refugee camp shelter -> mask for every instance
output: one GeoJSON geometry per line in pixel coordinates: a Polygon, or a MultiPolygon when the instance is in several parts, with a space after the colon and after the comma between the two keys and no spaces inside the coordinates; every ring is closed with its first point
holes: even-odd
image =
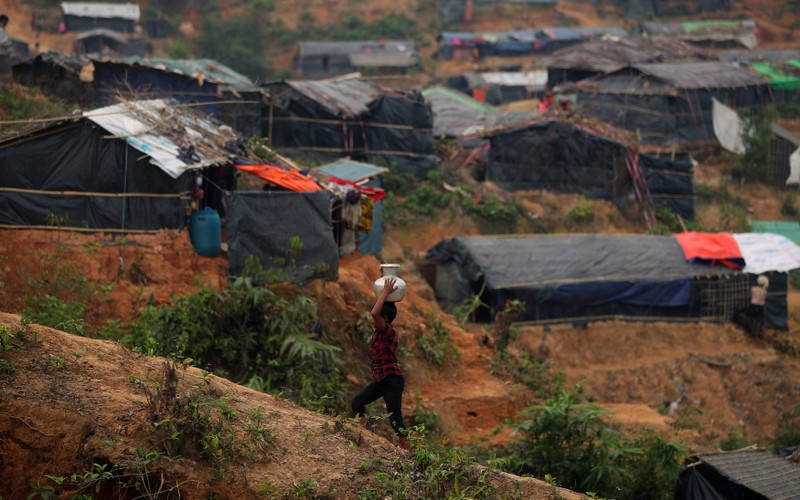
{"type": "Polygon", "coordinates": [[[648,36],[671,36],[676,37],[688,43],[709,49],[752,49],[757,46],[759,31],[754,20],[712,19],[710,20],[697,20],[677,22],[660,22],[650,21],[642,23],[642,32],[648,36]]]}
{"type": "Polygon", "coordinates": [[[331,184],[327,189],[337,195],[332,208],[332,221],[340,253],[353,253],[347,248],[352,238],[353,251],[357,248],[362,255],[379,254],[382,250],[383,224],[381,203],[383,186],[381,175],[389,172],[387,168],[355,161],[345,158],[313,169],[317,178],[327,178],[331,184]],[[347,195],[352,189],[359,193],[357,210],[351,210],[354,204],[349,201],[347,195]]]}
{"type": "Polygon", "coordinates": [[[628,319],[664,321],[728,320],[739,305],[749,301],[749,286],[747,276],[722,266],[707,266],[687,263],[677,241],[669,236],[609,235],[568,235],[560,236],[502,235],[496,236],[458,237],[441,241],[427,252],[424,263],[433,266],[433,287],[439,305],[448,312],[477,295],[489,308],[478,311],[474,321],[491,321],[495,313],[501,311],[508,300],[521,300],[526,308],[517,321],[528,324],[573,323],[611,319],[628,319]]]}
{"type": "Polygon", "coordinates": [[[86,55],[71,54],[52,51],[39,53],[31,59],[26,59],[14,65],[13,69],[14,79],[17,83],[27,86],[37,87],[44,93],[51,96],[56,96],[69,102],[88,103],[97,101],[91,82],[91,61],[86,55]]]}
{"type": "MultiPolygon", "coordinates": [[[[741,51],[737,51],[736,56],[730,53],[720,57],[721,60],[733,57],[735,63],[748,69],[755,74],[760,76],[768,82],[775,103],[790,103],[794,105],[800,105],[800,50],[778,50],[772,51],[762,50],[752,54],[746,54],[741,51]]],[[[789,117],[794,117],[792,110],[794,106],[778,106],[778,113],[789,117]]]]}
{"type": "Polygon", "coordinates": [[[227,211],[224,226],[227,234],[229,269],[229,276],[238,276],[256,263],[264,271],[271,271],[279,280],[305,283],[314,279],[335,280],[338,274],[338,264],[339,256],[331,222],[331,193],[325,190],[319,189],[312,191],[226,191],[224,200],[227,211]]]}
{"type": "Polygon", "coordinates": [[[574,82],[617,70],[627,66],[643,63],[698,59],[705,56],[705,51],[674,38],[664,37],[624,37],[589,41],[557,51],[553,54],[539,59],[535,66],[547,69],[547,83],[552,89],[563,83],[574,82]]]}
{"type": "Polygon", "coordinates": [[[526,29],[492,32],[442,32],[437,38],[438,45],[437,58],[442,60],[475,61],[476,51],[479,58],[495,56],[500,57],[510,57],[545,54],[592,39],[600,38],[607,35],[618,37],[627,36],[627,31],[610,25],[609,27],[555,27],[535,29],[526,29]]]}
{"type": "Polygon", "coordinates": [[[684,63],[655,63],[634,65],[597,77],[584,80],[568,87],[576,93],[579,108],[586,113],[621,128],[634,132],[644,143],[675,146],[680,144],[707,143],[715,140],[712,111],[714,98],[733,108],[745,111],[755,111],[772,100],[765,81],[744,69],[720,62],[688,62],[684,63]]]}
{"type": "Polygon", "coordinates": [[[131,55],[144,53],[144,40],[140,39],[129,39],[122,33],[104,28],[96,28],[77,34],[75,44],[76,48],[75,52],[79,54],[101,54],[105,55],[112,54],[131,55]]]}
{"type": "Polygon", "coordinates": [[[733,452],[713,453],[693,456],[686,460],[679,478],[675,494],[675,500],[750,499],[786,499],[797,498],[800,485],[800,465],[794,462],[762,450],[746,450],[733,452]]]}
{"type": "Polygon", "coordinates": [[[270,144],[290,157],[317,163],[324,163],[347,157],[357,161],[388,167],[401,172],[409,172],[424,179],[428,172],[438,168],[439,164],[432,132],[433,118],[430,106],[417,90],[385,90],[372,83],[358,80],[326,81],[309,81],[287,80],[273,82],[264,86],[268,93],[262,136],[268,138],[270,144]]]}
{"type": "Polygon", "coordinates": [[[693,162],[687,154],[640,154],[635,147],[600,135],[584,127],[563,121],[547,120],[512,128],[487,133],[490,145],[486,159],[486,178],[504,189],[513,190],[545,189],[553,192],[581,194],[587,198],[610,200],[622,210],[637,201],[652,211],[665,207],[687,219],[694,219],[693,162]]]}
{"type": "Polygon", "coordinates": [[[80,32],[98,28],[104,28],[124,33],[133,33],[141,17],[139,5],[135,3],[78,2],[61,2],[60,6],[63,21],[67,31],[80,32]]]}
{"type": "MultiPolygon", "coordinates": [[[[444,138],[453,139],[465,146],[475,146],[477,137],[496,128],[506,128],[536,121],[539,117],[539,113],[522,111],[506,111],[471,98],[461,93],[442,87],[430,87],[422,92],[432,109],[434,134],[436,138],[444,138]]],[[[477,142],[486,143],[484,139],[480,138],[477,142]]]]}
{"type": "MultiPolygon", "coordinates": [[[[179,229],[185,226],[192,199],[191,194],[199,178],[227,167],[234,152],[225,147],[239,139],[232,129],[166,100],[145,100],[118,104],[85,112],[0,141],[0,227],[27,228],[63,227],[78,230],[122,232],[151,231],[167,228],[179,229]]],[[[204,181],[202,198],[193,200],[221,210],[221,192],[204,181]]]]}
{"type": "Polygon", "coordinates": [[[480,101],[496,106],[504,103],[543,97],[547,81],[547,73],[542,70],[523,71],[472,72],[448,78],[446,86],[468,95],[480,101]]]}
{"type": "Polygon", "coordinates": [[[519,322],[534,324],[620,319],[683,321],[729,321],[739,309],[749,306],[751,288],[759,275],[766,274],[770,281],[765,311],[765,326],[783,330],[788,329],[787,272],[800,267],[800,246],[779,235],[762,233],[693,233],[664,236],[616,235],[512,235],[460,237],[440,241],[426,253],[427,276],[441,307],[448,312],[476,296],[487,306],[476,314],[475,320],[491,321],[509,300],[519,300],[526,306],[519,322]]]}
{"type": "Polygon", "coordinates": [[[295,60],[296,67],[299,75],[309,79],[327,78],[357,72],[367,75],[404,75],[419,63],[414,42],[410,40],[378,40],[374,41],[348,41],[300,42],[295,60]]]}
{"type": "Polygon", "coordinates": [[[263,95],[261,88],[245,76],[215,60],[209,59],[172,59],[131,57],[93,57],[93,84],[98,104],[110,104],[120,95],[130,98],[171,98],[186,104],[202,104],[199,109],[227,124],[246,136],[259,135],[261,130],[261,110],[263,95]]]}

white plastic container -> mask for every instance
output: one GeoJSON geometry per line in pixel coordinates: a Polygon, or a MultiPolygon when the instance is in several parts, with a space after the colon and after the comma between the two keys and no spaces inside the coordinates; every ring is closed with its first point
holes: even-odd
{"type": "Polygon", "coordinates": [[[382,276],[375,281],[373,287],[376,299],[380,296],[384,288],[384,281],[389,278],[395,279],[395,289],[386,299],[387,302],[399,302],[404,299],[406,292],[406,284],[404,280],[398,276],[398,271],[400,267],[400,264],[380,264],[382,276]]]}

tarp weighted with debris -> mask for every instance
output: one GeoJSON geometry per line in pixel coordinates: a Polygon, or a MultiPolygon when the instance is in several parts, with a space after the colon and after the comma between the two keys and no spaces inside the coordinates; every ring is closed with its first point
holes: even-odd
{"type": "Polygon", "coordinates": [[[124,140],[107,140],[108,133],[89,120],[56,124],[21,142],[8,141],[0,145],[0,207],[0,224],[16,226],[53,226],[117,230],[153,230],[184,227],[188,193],[193,184],[193,176],[186,174],[173,178],[160,168],[150,163],[151,158],[128,146],[124,140]]]}
{"type": "Polygon", "coordinates": [[[257,257],[264,269],[286,274],[291,281],[303,283],[313,279],[333,279],[337,276],[339,256],[331,222],[330,193],[326,191],[300,193],[294,192],[272,191],[268,192],[226,192],[225,199],[227,210],[225,225],[228,237],[229,276],[239,276],[245,268],[245,262],[249,256],[257,257]],[[297,256],[289,255],[293,237],[299,238],[302,248],[297,256]]]}

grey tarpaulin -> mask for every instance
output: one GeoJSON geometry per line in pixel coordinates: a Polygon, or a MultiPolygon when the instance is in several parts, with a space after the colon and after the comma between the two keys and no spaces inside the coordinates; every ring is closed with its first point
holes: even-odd
{"type": "Polygon", "coordinates": [[[448,312],[483,290],[482,300],[494,311],[501,310],[506,300],[519,300],[525,303],[525,311],[519,320],[530,322],[572,321],[582,318],[636,317],[641,318],[701,318],[727,321],[735,309],[750,300],[747,274],[734,272],[721,266],[702,266],[687,263],[675,238],[658,236],[592,235],[551,236],[508,235],[503,236],[461,237],[441,241],[426,253],[426,264],[435,266],[433,287],[440,306],[448,312]],[[716,286],[720,302],[726,302],[723,309],[703,302],[703,287],[716,286]]]}
{"type": "Polygon", "coordinates": [[[239,276],[244,269],[246,259],[250,256],[257,257],[265,270],[270,269],[287,272],[290,280],[301,283],[317,278],[332,279],[338,275],[338,251],[333,232],[330,204],[331,193],[327,191],[299,192],[268,191],[264,192],[226,192],[227,217],[225,223],[228,239],[229,276],[239,276]],[[289,255],[292,237],[298,237],[303,246],[298,256],[293,257],[289,255]]]}

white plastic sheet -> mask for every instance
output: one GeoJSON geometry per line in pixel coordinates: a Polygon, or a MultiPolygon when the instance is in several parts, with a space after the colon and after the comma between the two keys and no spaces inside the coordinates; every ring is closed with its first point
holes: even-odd
{"type": "Polygon", "coordinates": [[[789,160],[790,168],[790,172],[789,176],[786,181],[786,185],[796,185],[800,184],[800,147],[790,155],[789,160]]]}
{"type": "Polygon", "coordinates": [[[736,111],[712,97],[712,108],[713,126],[714,132],[720,144],[723,148],[736,154],[743,155],[746,150],[742,137],[745,132],[743,122],[736,112],[736,111]]]}
{"type": "Polygon", "coordinates": [[[739,247],[746,264],[743,272],[758,274],[771,271],[786,272],[800,267],[800,246],[784,236],[771,233],[737,233],[732,235],[739,247]]]}

